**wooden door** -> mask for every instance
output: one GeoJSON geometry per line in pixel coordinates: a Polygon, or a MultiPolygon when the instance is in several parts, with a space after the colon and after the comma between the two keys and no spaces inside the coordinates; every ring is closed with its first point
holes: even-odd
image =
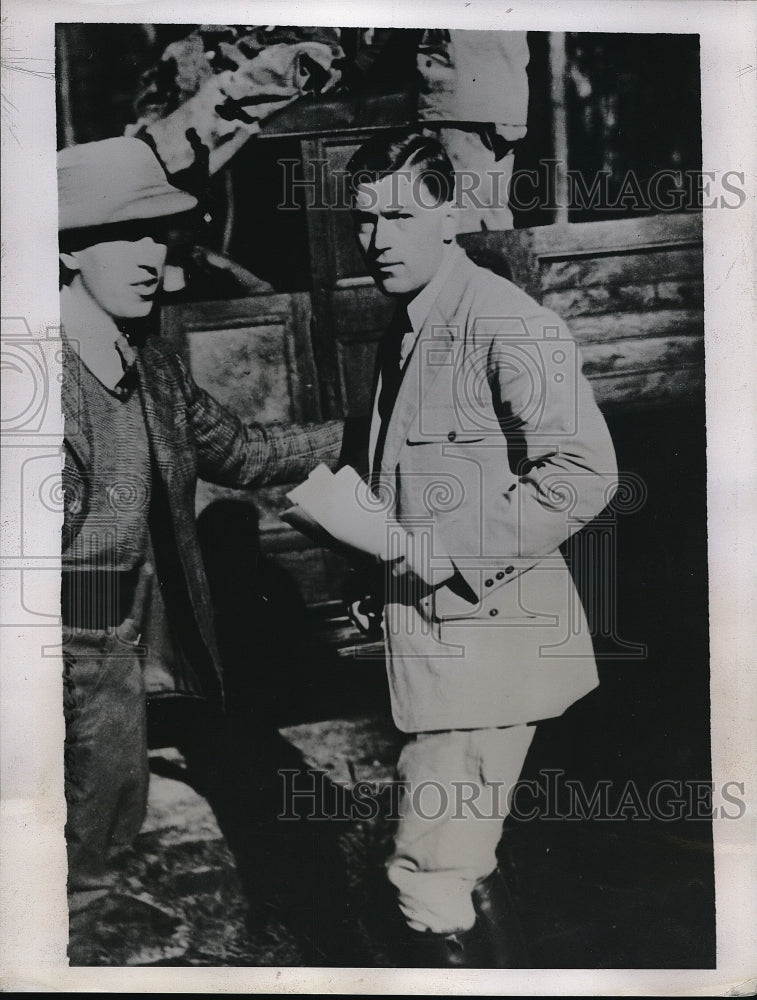
{"type": "Polygon", "coordinates": [[[393,302],[380,292],[366,272],[353,228],[351,216],[344,194],[344,170],[351,155],[377,128],[316,137],[303,142],[303,165],[314,179],[313,204],[308,207],[308,230],[313,279],[314,353],[321,380],[323,413],[331,415],[363,416],[369,412],[371,384],[377,344],[393,312],[393,302]]]}
{"type": "MultiPolygon", "coordinates": [[[[246,422],[308,422],[320,420],[319,386],[310,341],[310,299],[306,293],[289,294],[269,294],[233,300],[179,304],[163,309],[162,336],[172,342],[186,361],[197,383],[246,422]]],[[[341,563],[329,553],[317,548],[279,519],[279,514],[290,505],[285,495],[293,484],[281,484],[250,490],[229,489],[202,481],[198,482],[196,509],[198,516],[214,501],[231,498],[253,506],[258,513],[261,549],[266,556],[275,553],[277,561],[292,574],[308,604],[332,599],[333,581],[340,581],[345,573],[341,563]]]]}

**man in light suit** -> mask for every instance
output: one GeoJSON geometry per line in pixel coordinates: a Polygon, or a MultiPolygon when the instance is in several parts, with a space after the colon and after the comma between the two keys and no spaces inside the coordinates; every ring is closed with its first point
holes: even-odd
{"type": "Polygon", "coordinates": [[[403,785],[399,824],[387,872],[416,946],[417,964],[460,966],[523,964],[495,854],[508,806],[506,793],[518,779],[538,720],[557,716],[598,684],[586,617],[558,546],[605,507],[616,489],[616,462],[609,433],[581,369],[576,347],[563,322],[510,282],[473,264],[454,242],[454,171],[438,140],[409,132],[394,140],[372,139],[354,155],[348,167],[356,232],[370,272],[381,291],[397,300],[396,315],[379,348],[368,457],[374,490],[387,513],[384,631],[393,714],[397,728],[411,735],[399,758],[398,776],[403,785]]]}

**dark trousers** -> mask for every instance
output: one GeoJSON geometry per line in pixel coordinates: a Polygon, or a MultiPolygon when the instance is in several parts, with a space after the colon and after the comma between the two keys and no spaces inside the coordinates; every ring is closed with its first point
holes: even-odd
{"type": "Polygon", "coordinates": [[[65,787],[67,806],[66,838],[68,857],[68,893],[71,913],[106,894],[110,886],[109,863],[114,854],[131,844],[145,817],[148,783],[145,694],[141,651],[135,642],[137,632],[130,620],[117,629],[64,631],[65,787]]]}

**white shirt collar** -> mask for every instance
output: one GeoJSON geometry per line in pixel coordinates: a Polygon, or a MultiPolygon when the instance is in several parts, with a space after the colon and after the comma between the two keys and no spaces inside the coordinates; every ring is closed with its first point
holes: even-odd
{"type": "Polygon", "coordinates": [[[121,334],[113,319],[106,314],[89,306],[88,302],[73,295],[69,286],[62,286],[60,295],[61,322],[68,342],[92,374],[108,389],[113,391],[124,376],[124,367],[121,355],[116,346],[116,341],[121,334]]]}
{"type": "Polygon", "coordinates": [[[408,315],[415,334],[419,333],[422,326],[429,314],[431,307],[442,289],[446,284],[454,263],[461,251],[455,244],[445,247],[440,267],[429,282],[412,300],[407,307],[408,315]]]}
{"type": "Polygon", "coordinates": [[[445,248],[442,261],[436,273],[429,282],[411,301],[406,308],[413,329],[404,336],[401,351],[400,366],[404,365],[412,350],[422,327],[430,312],[432,306],[441,291],[445,287],[454,265],[462,251],[455,243],[445,248]]]}

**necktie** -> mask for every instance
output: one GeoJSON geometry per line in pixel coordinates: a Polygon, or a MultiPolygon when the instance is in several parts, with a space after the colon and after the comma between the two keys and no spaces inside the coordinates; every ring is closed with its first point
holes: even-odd
{"type": "Polygon", "coordinates": [[[124,370],[124,374],[115,387],[116,392],[123,397],[127,396],[132,391],[136,384],[137,379],[136,360],[136,353],[124,334],[117,338],[114,344],[121,358],[122,366],[124,370]]]}
{"type": "Polygon", "coordinates": [[[399,306],[388,329],[385,334],[379,350],[379,360],[381,376],[381,387],[378,400],[378,412],[380,423],[372,471],[372,483],[375,487],[378,483],[381,461],[385,445],[387,430],[403,378],[404,370],[401,366],[401,349],[404,335],[413,329],[405,306],[399,306]]]}

